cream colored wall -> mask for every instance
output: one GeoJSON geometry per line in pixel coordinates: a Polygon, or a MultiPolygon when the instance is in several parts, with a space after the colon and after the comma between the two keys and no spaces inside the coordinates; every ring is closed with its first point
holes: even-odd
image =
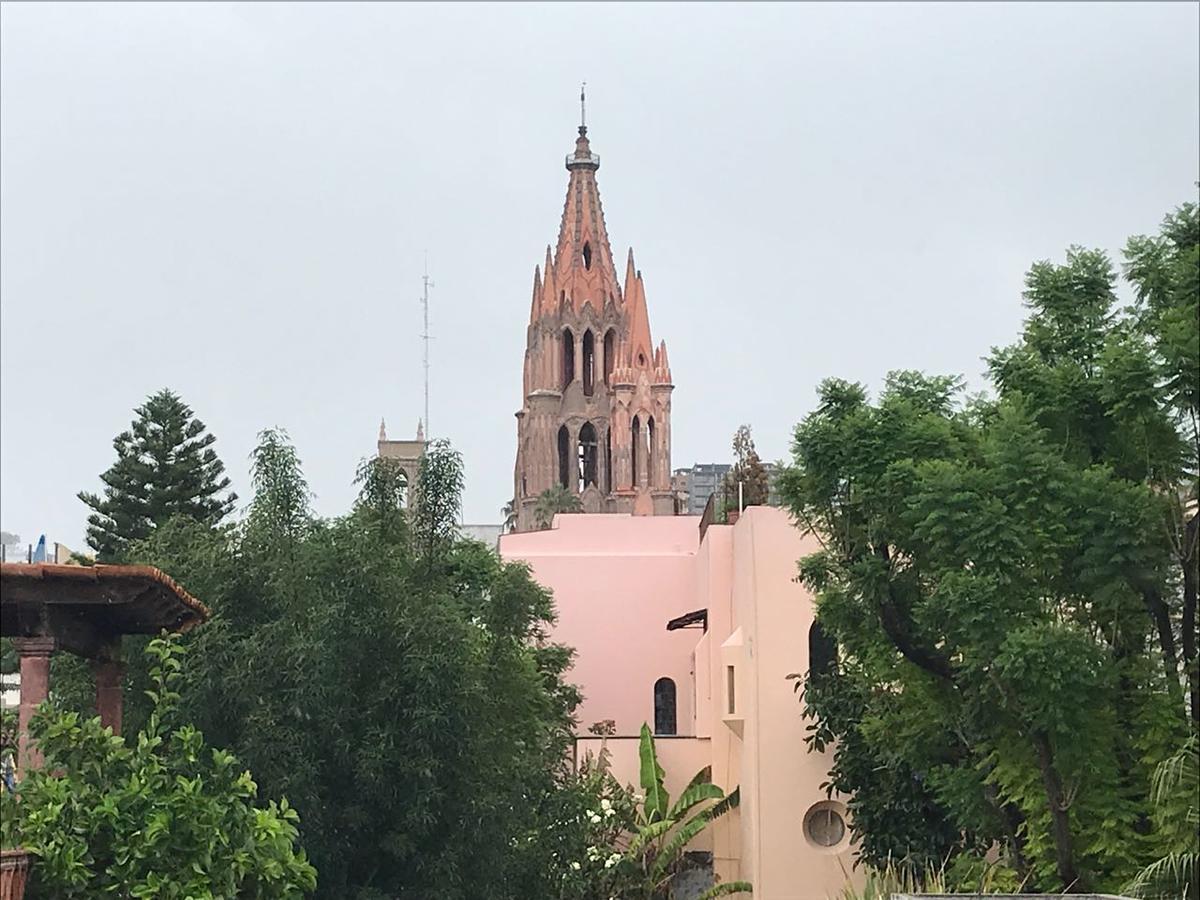
{"type": "Polygon", "coordinates": [[[802,824],[812,806],[827,800],[821,785],[826,779],[833,754],[808,752],[804,741],[806,723],[789,674],[808,670],[808,635],[815,611],[809,591],[795,581],[797,559],[819,548],[815,540],[801,535],[781,509],[753,506],[733,526],[732,624],[742,632],[744,647],[738,679],[738,700],[745,705],[741,771],[742,836],[749,851],[743,861],[743,874],[755,883],[755,896],[767,900],[822,900],[839,895],[853,866],[848,832],[836,848],[819,847],[807,838],[802,824]]]}
{"type": "MultiPolygon", "coordinates": [[[[732,629],[732,528],[725,526],[710,526],[700,547],[696,561],[696,581],[698,604],[708,609],[708,630],[696,645],[697,670],[704,669],[705,674],[697,677],[698,685],[703,684],[701,696],[704,707],[697,716],[698,734],[711,735],[711,760],[713,782],[728,792],[739,786],[742,744],[722,722],[722,708],[724,689],[721,645],[732,629]]],[[[742,855],[742,814],[740,809],[718,820],[712,830],[715,875],[723,882],[743,878],[742,855]]]]}

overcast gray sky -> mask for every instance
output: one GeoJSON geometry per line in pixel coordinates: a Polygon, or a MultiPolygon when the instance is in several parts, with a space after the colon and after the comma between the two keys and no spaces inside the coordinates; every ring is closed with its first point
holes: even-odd
{"type": "Polygon", "coordinates": [[[1164,212],[1195,194],[1200,150],[1198,4],[679,5],[95,4],[4,3],[0,17],[0,223],[3,241],[0,268],[0,525],[34,542],[39,534],[81,548],[86,513],[75,492],[95,488],[137,403],[163,385],[177,390],[208,425],[241,496],[248,499],[247,457],[260,428],[281,425],[293,435],[322,515],[349,508],[355,463],[372,452],[381,415],[394,438],[411,435],[421,411],[420,288],[424,250],[434,277],[432,427],[466,455],[466,520],[489,523],[510,494],[532,269],[557,235],[578,111],[578,82],[588,80],[590,133],[615,257],[631,245],[645,277],[653,336],[668,340],[675,379],[673,465],[725,459],[734,427],[750,422],[763,457],[780,459],[821,378],[835,375],[877,386],[892,368],[961,373],[979,388],[984,354],[1019,331],[1022,275],[1033,259],[1059,258],[1072,242],[1118,252],[1127,235],[1155,230],[1164,212]]]}

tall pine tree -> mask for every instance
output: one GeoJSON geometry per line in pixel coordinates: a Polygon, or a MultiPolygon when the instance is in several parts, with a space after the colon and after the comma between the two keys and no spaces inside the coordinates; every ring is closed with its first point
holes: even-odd
{"type": "Polygon", "coordinates": [[[103,497],[83,491],[77,496],[94,511],[88,518],[87,540],[101,562],[118,562],[131,542],[147,538],[153,530],[175,516],[183,516],[209,526],[216,525],[233,510],[237,494],[226,493],[231,481],[224,474],[224,466],[211,446],[216,439],[179,396],[164,388],[138,407],[130,429],[113,439],[118,460],[100,477],[105,485],[103,497]]]}

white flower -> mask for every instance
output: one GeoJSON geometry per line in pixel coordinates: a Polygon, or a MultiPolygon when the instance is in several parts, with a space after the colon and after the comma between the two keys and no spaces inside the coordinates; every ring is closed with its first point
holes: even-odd
{"type": "Polygon", "coordinates": [[[574,861],[570,864],[572,869],[577,871],[581,869],[581,865],[578,861],[574,861]]]}
{"type": "Polygon", "coordinates": [[[611,810],[612,804],[609,799],[606,798],[601,800],[601,808],[606,811],[611,810]]]}
{"type": "Polygon", "coordinates": [[[604,810],[605,817],[610,817],[615,815],[615,811],[611,807],[604,810]]]}

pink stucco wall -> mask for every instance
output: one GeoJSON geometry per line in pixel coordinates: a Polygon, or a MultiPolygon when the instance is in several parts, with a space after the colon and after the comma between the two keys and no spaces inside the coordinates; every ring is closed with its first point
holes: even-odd
{"type": "MultiPolygon", "coordinates": [[[[505,558],[528,560],[537,579],[554,591],[560,621],[554,637],[578,649],[571,676],[585,694],[580,733],[593,721],[612,717],[620,735],[634,735],[643,721],[653,722],[653,682],[663,674],[676,679],[680,732],[696,739],[671,741],[663,759],[669,785],[681,785],[705,764],[712,766],[713,781],[728,791],[740,786],[741,808],[719,820],[704,844],[713,851],[715,871],[722,880],[750,879],[761,900],[824,900],[838,896],[848,880],[862,880],[853,870],[848,838],[833,848],[818,847],[804,832],[805,815],[827,799],[823,788],[832,755],[809,753],[804,743],[806,722],[789,674],[807,671],[808,635],[815,611],[811,594],[795,580],[798,559],[817,548],[778,508],[752,507],[732,526],[710,526],[700,544],[696,517],[559,516],[554,530],[503,537],[500,551],[505,558]],[[698,608],[708,609],[708,630],[665,631],[667,620],[698,608]],[[733,713],[728,692],[730,665],[734,670],[733,713]]],[[[635,741],[612,741],[614,773],[623,781],[637,782],[635,741]]],[[[599,744],[590,738],[580,748],[599,744]]]]}
{"type": "Polygon", "coordinates": [[[584,701],[578,712],[580,735],[594,722],[615,719],[618,735],[637,735],[643,723],[654,724],[653,690],[656,679],[669,676],[676,684],[678,734],[692,735],[691,654],[699,633],[696,629],[666,632],[666,621],[704,605],[695,599],[694,562],[699,542],[698,517],[613,515],[559,515],[551,530],[504,535],[499,547],[503,558],[528,562],[536,579],[553,590],[559,619],[552,637],[577,649],[576,659],[568,678],[583,687],[584,701]]]}

